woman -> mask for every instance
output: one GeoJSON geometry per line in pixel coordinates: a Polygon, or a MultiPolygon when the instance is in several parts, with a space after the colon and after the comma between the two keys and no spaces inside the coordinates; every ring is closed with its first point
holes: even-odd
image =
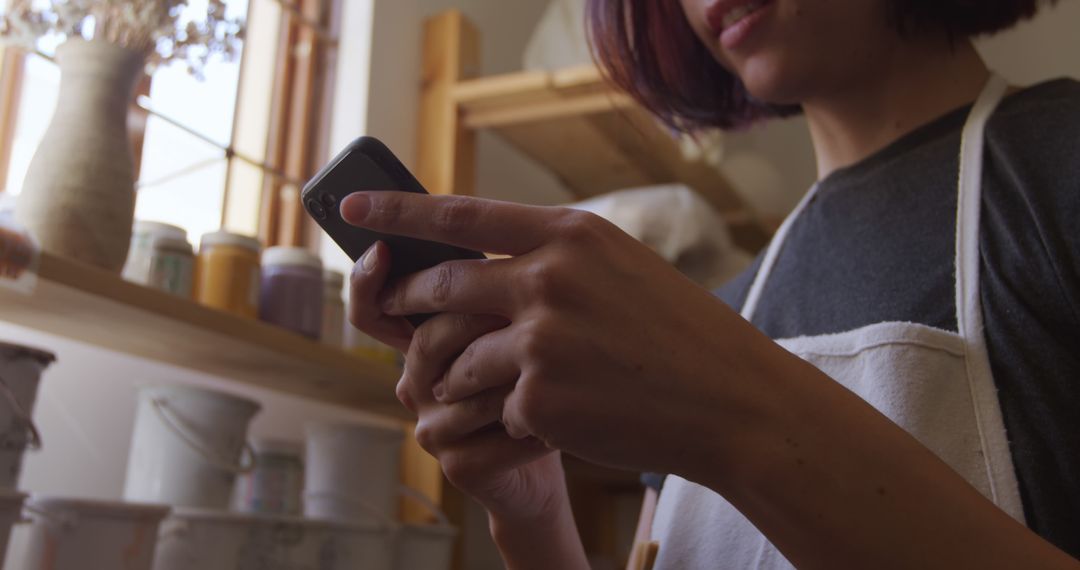
{"type": "Polygon", "coordinates": [[[1037,10],[1036,0],[961,1],[883,0],[594,0],[590,7],[594,44],[611,78],[677,128],[733,127],[801,111],[809,121],[820,179],[754,266],[715,297],[690,283],[641,245],[595,217],[575,212],[459,198],[357,193],[342,204],[343,215],[356,225],[512,256],[508,259],[449,263],[388,285],[389,250],[377,244],[358,264],[352,280],[353,322],[408,354],[397,396],[420,417],[416,437],[440,461],[449,480],[487,507],[494,538],[510,568],[587,568],[571,515],[557,449],[601,464],[669,474],[653,511],[654,490],[643,511],[642,532],[661,542],[658,568],[828,567],[1079,568],[1080,547],[1080,358],[1072,348],[1080,333],[1080,244],[1074,225],[1080,214],[1080,83],[1060,80],[1023,90],[1008,87],[984,66],[970,38],[1009,27],[1037,10]],[[401,317],[418,312],[440,314],[414,330],[401,317]]]}

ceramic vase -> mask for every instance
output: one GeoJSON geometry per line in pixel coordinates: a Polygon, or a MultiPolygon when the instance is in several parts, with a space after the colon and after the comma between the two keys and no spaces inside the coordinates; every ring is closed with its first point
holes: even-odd
{"type": "Polygon", "coordinates": [[[16,209],[17,219],[38,239],[44,251],[119,273],[123,267],[130,243],[135,201],[133,152],[127,128],[127,116],[137,82],[145,71],[145,60],[141,54],[106,42],[75,39],[66,42],[57,49],[56,57],[61,71],[61,83],[57,107],[45,135],[30,164],[16,209]]]}

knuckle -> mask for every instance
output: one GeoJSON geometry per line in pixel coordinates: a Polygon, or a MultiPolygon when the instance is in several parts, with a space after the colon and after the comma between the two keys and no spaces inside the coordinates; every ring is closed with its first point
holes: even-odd
{"type": "Polygon", "coordinates": [[[468,334],[472,329],[473,319],[471,315],[463,314],[454,314],[452,323],[453,329],[459,334],[468,334]]]}
{"type": "Polygon", "coordinates": [[[444,263],[436,267],[434,271],[432,289],[432,298],[434,302],[441,305],[447,302],[453,294],[455,282],[457,281],[460,267],[452,262],[450,263],[444,263]]]}
{"type": "Polygon", "coordinates": [[[444,380],[447,398],[452,400],[458,398],[462,394],[470,393],[479,386],[479,379],[477,373],[475,360],[477,352],[476,341],[464,349],[451,369],[447,371],[444,380]]]}
{"type": "Polygon", "coordinates": [[[388,193],[379,193],[378,197],[372,200],[372,204],[370,218],[378,220],[381,224],[392,225],[400,221],[403,216],[405,209],[404,201],[398,196],[388,193]]]}
{"type": "Polygon", "coordinates": [[[520,416],[520,422],[527,431],[534,434],[542,433],[550,411],[548,392],[534,379],[523,379],[515,389],[520,391],[518,412],[520,416]]]}
{"type": "Polygon", "coordinates": [[[522,331],[519,341],[523,356],[528,360],[533,362],[546,360],[551,352],[553,337],[546,320],[542,318],[534,318],[522,331]]]}
{"type": "Polygon", "coordinates": [[[443,233],[452,234],[461,232],[473,226],[480,215],[481,208],[477,202],[466,198],[455,197],[446,199],[434,212],[431,221],[436,230],[443,233]]]}
{"type": "Polygon", "coordinates": [[[410,410],[415,411],[415,403],[412,397],[408,375],[402,377],[395,388],[395,395],[402,405],[410,410]]]}
{"type": "Polygon", "coordinates": [[[379,308],[382,311],[391,311],[400,309],[406,307],[408,300],[408,293],[407,282],[402,282],[390,288],[383,298],[385,302],[383,306],[379,308]]]}
{"type": "Polygon", "coordinates": [[[573,210],[564,215],[559,233],[561,237],[575,244],[589,244],[594,243],[600,239],[608,229],[610,224],[598,215],[588,212],[573,210]]]}
{"type": "Polygon", "coordinates": [[[534,300],[549,301],[557,297],[560,290],[564,283],[562,269],[555,260],[548,260],[532,264],[528,269],[525,277],[528,284],[527,289],[534,300]]]}
{"type": "Polygon", "coordinates": [[[434,336],[432,330],[432,322],[430,321],[415,330],[410,348],[413,356],[421,360],[425,360],[431,358],[434,353],[434,336]]]}
{"type": "Polygon", "coordinates": [[[439,457],[443,472],[449,482],[456,487],[460,488],[469,486],[472,481],[475,477],[475,468],[473,463],[465,454],[457,453],[446,453],[439,457]]]}
{"type": "Polygon", "coordinates": [[[464,400],[458,404],[467,415],[474,416],[488,416],[499,409],[499,400],[494,397],[485,395],[481,395],[464,400]]]}
{"type": "Polygon", "coordinates": [[[414,432],[414,436],[420,447],[432,454],[436,453],[437,438],[434,430],[428,422],[421,420],[417,425],[414,432]]]}

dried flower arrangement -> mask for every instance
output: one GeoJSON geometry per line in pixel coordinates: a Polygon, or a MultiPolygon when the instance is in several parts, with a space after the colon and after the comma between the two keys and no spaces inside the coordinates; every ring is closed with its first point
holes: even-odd
{"type": "Polygon", "coordinates": [[[61,40],[75,38],[112,43],[143,55],[150,66],[176,61],[183,62],[191,73],[199,77],[210,58],[217,56],[230,60],[236,56],[244,28],[242,20],[227,15],[226,0],[9,0],[9,5],[0,16],[0,40],[36,50],[39,40],[46,37],[57,37],[61,40]],[[205,4],[205,13],[200,9],[205,4]]]}

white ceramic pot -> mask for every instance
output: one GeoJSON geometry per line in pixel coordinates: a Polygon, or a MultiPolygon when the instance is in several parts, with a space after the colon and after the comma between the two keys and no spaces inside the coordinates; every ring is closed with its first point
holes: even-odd
{"type": "Polygon", "coordinates": [[[452,563],[454,542],[458,533],[457,529],[451,526],[439,525],[416,525],[408,524],[401,527],[398,534],[395,546],[395,570],[450,570],[452,563]]]}
{"type": "Polygon", "coordinates": [[[61,83],[57,107],[52,120],[29,166],[17,208],[17,218],[35,236],[46,251],[116,272],[121,272],[128,251],[134,214],[134,160],[127,129],[127,115],[137,81],[144,73],[145,61],[140,54],[106,42],[71,39],[57,49],[56,56],[61,72],[61,83]]]}
{"type": "Polygon", "coordinates": [[[0,491],[0,565],[3,565],[6,555],[10,537],[13,526],[22,519],[22,510],[26,494],[10,491],[0,491]]]}
{"type": "Polygon", "coordinates": [[[293,518],[188,509],[179,509],[161,526],[154,570],[227,570],[248,569],[331,570],[391,570],[393,555],[393,529],[379,525],[349,525],[293,518]]]}
{"type": "Polygon", "coordinates": [[[254,451],[255,465],[252,471],[239,475],[233,497],[234,508],[239,512],[271,515],[298,516],[301,512],[301,498],[304,471],[303,462],[303,445],[297,442],[268,439],[254,439],[251,444],[254,451]]]}
{"type": "Polygon", "coordinates": [[[304,515],[310,518],[351,522],[381,524],[388,520],[397,520],[401,447],[404,436],[404,430],[395,424],[372,422],[311,422],[306,425],[306,447],[304,498],[304,515]]]}
{"type": "Polygon", "coordinates": [[[23,566],[24,570],[69,570],[102,569],[151,570],[159,525],[170,510],[168,506],[93,501],[36,496],[27,501],[25,510],[31,521],[23,566]]]}
{"type": "Polygon", "coordinates": [[[32,420],[32,412],[36,399],[41,373],[56,359],[53,354],[33,348],[12,344],[0,343],[0,489],[14,489],[17,485],[24,452],[27,447],[36,448],[41,446],[41,438],[32,420]]]}
{"type": "Polygon", "coordinates": [[[236,475],[253,467],[252,449],[246,443],[248,423],[261,407],[254,401],[218,392],[179,386],[145,388],[140,390],[123,497],[129,501],[167,504],[177,506],[222,509],[228,509],[236,475]]]}

